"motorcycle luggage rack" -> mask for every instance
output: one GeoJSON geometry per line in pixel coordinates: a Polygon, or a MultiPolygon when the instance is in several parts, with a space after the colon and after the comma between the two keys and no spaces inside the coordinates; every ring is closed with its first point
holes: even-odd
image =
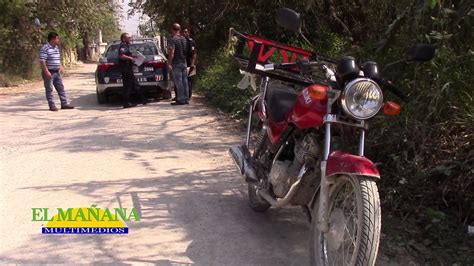
{"type": "MultiPolygon", "coordinates": [[[[294,62],[298,59],[303,59],[312,57],[314,53],[295,47],[281,44],[246,33],[241,33],[231,29],[231,37],[236,37],[237,39],[236,49],[234,55],[233,55],[237,62],[241,70],[250,73],[257,74],[261,76],[267,76],[274,79],[297,84],[307,86],[313,83],[312,81],[298,74],[298,69],[288,70],[277,70],[265,71],[257,69],[257,65],[263,65],[271,63],[269,59],[279,60],[283,62],[294,62]]],[[[280,62],[272,62],[276,64],[280,62]]]]}
{"type": "Polygon", "coordinates": [[[235,52],[233,55],[242,71],[269,77],[274,79],[306,86],[314,83],[314,78],[320,81],[320,78],[315,77],[311,78],[307,77],[301,75],[298,68],[287,70],[278,69],[267,71],[263,71],[258,65],[263,66],[270,63],[281,63],[296,62],[297,60],[310,59],[321,59],[312,52],[296,47],[282,44],[253,35],[245,33],[241,33],[231,28],[230,31],[230,43],[235,45],[235,52]]]}

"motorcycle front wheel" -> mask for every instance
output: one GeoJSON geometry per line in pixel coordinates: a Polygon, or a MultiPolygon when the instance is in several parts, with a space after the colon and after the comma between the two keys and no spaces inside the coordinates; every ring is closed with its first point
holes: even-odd
{"type": "Polygon", "coordinates": [[[329,230],[326,234],[318,229],[318,220],[317,216],[319,201],[314,205],[311,228],[310,251],[310,255],[311,265],[374,265],[376,260],[379,243],[381,224],[381,219],[380,202],[378,190],[375,181],[369,178],[361,176],[353,176],[346,175],[337,177],[335,184],[330,188],[329,203],[329,230]]]}

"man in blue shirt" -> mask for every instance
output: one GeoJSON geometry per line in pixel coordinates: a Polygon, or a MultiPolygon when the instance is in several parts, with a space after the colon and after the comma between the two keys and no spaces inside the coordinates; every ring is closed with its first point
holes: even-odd
{"type": "Polygon", "coordinates": [[[48,42],[41,47],[39,56],[41,69],[42,69],[42,77],[43,77],[46,94],[46,98],[48,102],[49,108],[52,111],[58,111],[58,109],[55,105],[52,92],[53,92],[53,85],[56,90],[59,96],[61,104],[61,109],[74,109],[74,107],[68,104],[62,81],[61,73],[63,72],[63,68],[61,64],[59,44],[60,42],[58,34],[54,32],[50,32],[48,35],[48,42]]]}

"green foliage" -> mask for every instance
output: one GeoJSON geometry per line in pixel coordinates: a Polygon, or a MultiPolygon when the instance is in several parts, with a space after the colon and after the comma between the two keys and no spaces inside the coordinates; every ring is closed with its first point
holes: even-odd
{"type": "Polygon", "coordinates": [[[247,112],[246,108],[243,108],[247,103],[252,94],[251,89],[242,90],[236,87],[237,84],[242,77],[239,72],[237,65],[233,61],[225,50],[221,48],[209,61],[208,67],[201,73],[201,77],[198,81],[197,86],[210,105],[217,107],[223,111],[231,113],[239,118],[247,112]]]}
{"type": "Polygon", "coordinates": [[[438,1],[436,0],[427,0],[427,3],[430,8],[433,9],[435,8],[438,1]]]}
{"type": "MultiPolygon", "coordinates": [[[[470,17],[466,15],[465,2],[461,1],[454,3],[445,3],[446,6],[457,7],[456,11],[447,11],[442,5],[433,11],[425,10],[427,16],[431,16],[429,22],[416,28],[425,39],[438,47],[435,59],[430,62],[417,66],[406,66],[403,73],[398,76],[398,84],[409,93],[411,101],[404,106],[404,114],[399,117],[377,122],[372,128],[382,128],[386,130],[372,132],[373,136],[371,144],[373,156],[384,163],[382,169],[385,174],[382,189],[387,205],[406,216],[414,214],[427,207],[440,210],[455,218],[459,224],[465,225],[474,222],[474,195],[469,191],[474,191],[474,182],[472,168],[474,162],[473,145],[474,135],[473,102],[472,75],[474,67],[474,54],[469,50],[473,40],[471,30],[470,17]],[[400,184],[400,177],[407,181],[400,184]],[[392,154],[386,151],[393,150],[392,154]]],[[[407,21],[405,25],[401,25],[402,32],[407,32],[413,24],[407,21]]],[[[402,41],[409,38],[401,36],[397,40],[402,41]]]]}
{"type": "Polygon", "coordinates": [[[29,76],[31,68],[26,67],[26,62],[31,62],[31,58],[33,55],[33,48],[38,44],[42,35],[30,26],[31,22],[28,18],[29,16],[29,10],[25,5],[26,1],[12,1],[0,0],[0,10],[2,10],[2,16],[0,16],[0,37],[3,41],[0,45],[0,73],[8,71],[10,73],[14,76],[23,73],[29,76]]]}
{"type": "Polygon", "coordinates": [[[115,11],[116,7],[111,1],[103,0],[70,1],[64,0],[57,1],[49,0],[37,1],[25,0],[0,0],[0,9],[3,13],[0,17],[0,37],[3,41],[0,45],[0,73],[4,73],[4,77],[15,76],[26,78],[36,77],[38,70],[37,61],[31,58],[37,58],[40,46],[45,43],[48,32],[55,31],[60,35],[62,50],[67,51],[74,49],[79,45],[83,45],[83,39],[93,39],[98,29],[102,29],[105,40],[118,36],[118,23],[115,11]],[[32,22],[36,18],[40,19],[41,25],[37,26],[32,22]]]}

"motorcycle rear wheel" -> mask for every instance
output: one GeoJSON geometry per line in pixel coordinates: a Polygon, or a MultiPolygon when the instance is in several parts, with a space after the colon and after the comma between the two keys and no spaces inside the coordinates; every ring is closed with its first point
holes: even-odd
{"type": "MultiPolygon", "coordinates": [[[[257,189],[265,187],[265,180],[259,180],[258,184],[253,182],[248,183],[248,189],[249,205],[254,211],[259,212],[264,212],[272,206],[257,194],[257,189]]],[[[264,152],[264,151],[269,140],[267,136],[266,129],[262,127],[261,122],[259,126],[260,128],[258,136],[256,138],[255,145],[251,148],[252,160],[254,163],[258,161],[264,152]]]]}
{"type": "Polygon", "coordinates": [[[316,202],[313,212],[313,220],[311,225],[310,254],[311,265],[374,265],[376,260],[379,243],[381,224],[381,219],[380,202],[378,190],[375,181],[366,177],[345,175],[337,177],[336,182],[330,190],[329,201],[329,231],[324,233],[318,229],[318,220],[317,215],[319,202],[316,202]]]}

